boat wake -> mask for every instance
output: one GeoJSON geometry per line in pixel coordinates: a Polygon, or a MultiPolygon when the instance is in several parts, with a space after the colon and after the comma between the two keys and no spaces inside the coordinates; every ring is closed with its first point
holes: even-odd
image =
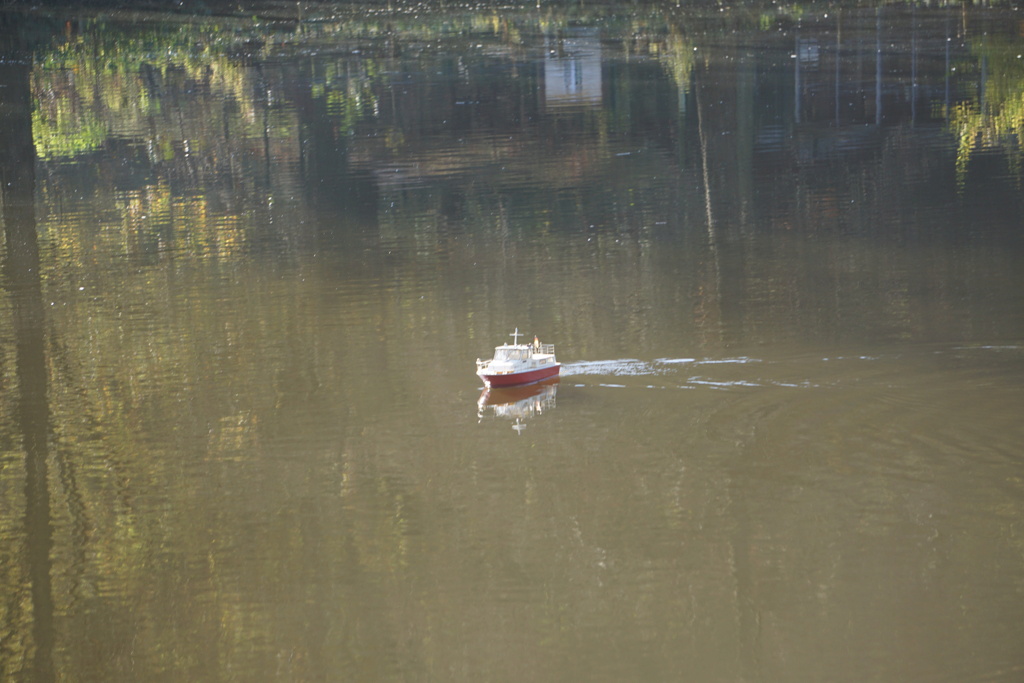
{"type": "Polygon", "coordinates": [[[902,372],[908,363],[917,362],[928,366],[937,358],[954,356],[962,363],[983,362],[994,354],[1003,355],[1024,352],[1024,345],[1008,344],[1004,345],[981,345],[928,348],[923,351],[873,354],[846,354],[765,359],[746,356],[701,359],[690,357],[643,360],[632,358],[564,363],[561,370],[562,377],[581,386],[666,389],[671,388],[733,390],[762,387],[809,388],[832,387],[869,378],[891,381],[894,374],[902,372]]]}
{"type": "Polygon", "coordinates": [[[643,376],[663,375],[679,372],[681,366],[696,367],[716,365],[761,363],[759,359],[747,357],[722,359],[664,358],[647,361],[635,359],[628,359],[593,361],[582,361],[562,364],[561,376],[582,375],[643,376]]]}
{"type": "MultiPolygon", "coordinates": [[[[660,382],[643,384],[644,388],[698,388],[727,389],[743,387],[779,386],[794,387],[814,386],[809,381],[789,381],[750,377],[749,372],[744,366],[764,363],[761,359],[742,356],[731,358],[710,359],[684,358],[661,358],[648,361],[636,359],[625,359],[594,361],[582,361],[563,364],[561,374],[565,378],[576,378],[585,384],[585,379],[591,377],[642,378],[660,378],[660,382]]],[[[598,386],[622,388],[638,385],[631,380],[630,384],[598,382],[598,386]]]]}

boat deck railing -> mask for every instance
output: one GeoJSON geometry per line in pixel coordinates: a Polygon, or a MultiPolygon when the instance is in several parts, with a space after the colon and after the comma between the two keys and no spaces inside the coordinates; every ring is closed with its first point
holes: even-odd
{"type": "Polygon", "coordinates": [[[539,344],[539,353],[544,354],[549,354],[554,355],[555,351],[554,350],[554,344],[539,344]]]}

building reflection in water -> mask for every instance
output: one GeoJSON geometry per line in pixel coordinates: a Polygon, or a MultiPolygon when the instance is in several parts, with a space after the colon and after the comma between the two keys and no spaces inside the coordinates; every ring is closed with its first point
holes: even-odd
{"type": "Polygon", "coordinates": [[[548,38],[546,42],[547,49],[544,64],[544,101],[547,109],[556,109],[570,107],[599,107],[602,103],[602,56],[599,30],[591,28],[575,28],[559,39],[548,38]]]}
{"type": "Polygon", "coordinates": [[[557,390],[559,381],[558,377],[535,383],[516,387],[490,388],[484,389],[478,401],[478,417],[481,422],[487,417],[514,420],[513,429],[520,433],[525,427],[524,421],[539,416],[555,407],[557,390]]]}

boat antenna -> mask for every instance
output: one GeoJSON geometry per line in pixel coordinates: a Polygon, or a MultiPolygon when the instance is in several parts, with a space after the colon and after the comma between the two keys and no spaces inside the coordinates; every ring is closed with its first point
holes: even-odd
{"type": "Polygon", "coordinates": [[[518,332],[518,327],[516,327],[514,333],[510,334],[510,336],[513,336],[513,345],[517,345],[518,341],[518,336],[526,336],[518,332]]]}

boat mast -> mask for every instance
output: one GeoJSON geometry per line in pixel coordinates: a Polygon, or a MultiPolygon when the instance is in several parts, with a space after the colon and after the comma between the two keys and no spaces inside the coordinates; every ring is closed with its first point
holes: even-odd
{"type": "Polygon", "coordinates": [[[518,341],[518,336],[525,336],[525,335],[518,332],[518,327],[516,327],[514,333],[510,334],[510,336],[513,336],[513,345],[517,345],[518,341]]]}

